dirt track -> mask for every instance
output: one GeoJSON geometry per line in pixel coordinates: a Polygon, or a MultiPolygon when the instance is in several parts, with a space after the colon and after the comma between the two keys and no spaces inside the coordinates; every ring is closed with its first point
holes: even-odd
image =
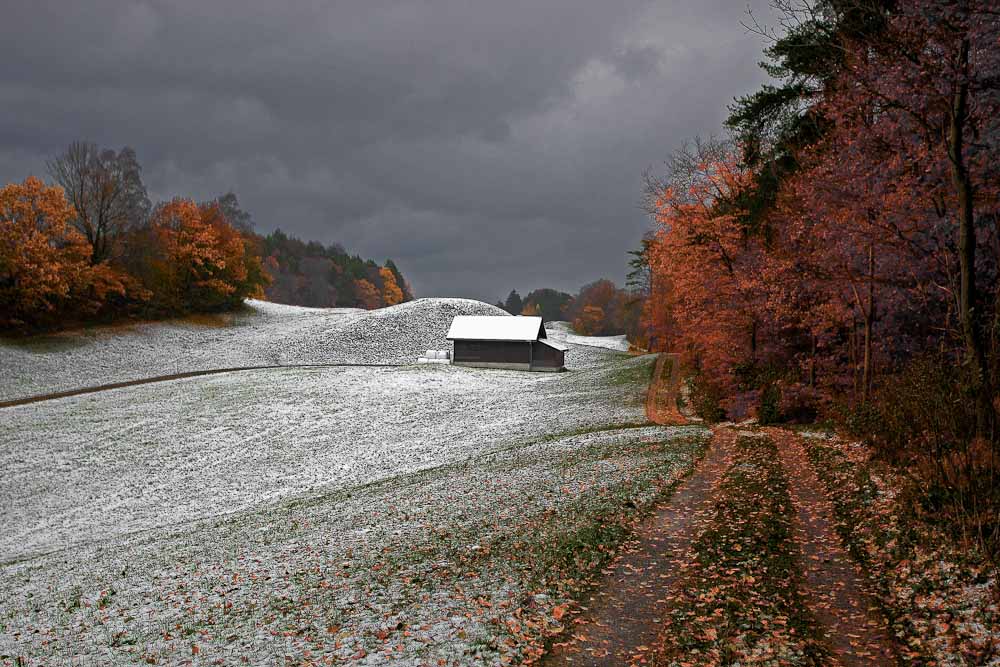
{"type": "Polygon", "coordinates": [[[660,616],[666,604],[663,594],[678,582],[686,552],[702,523],[712,513],[715,489],[728,466],[730,453],[736,437],[735,431],[725,429],[717,432],[706,455],[689,478],[682,483],[664,506],[643,522],[621,553],[608,567],[595,590],[584,604],[586,611],[575,621],[572,636],[553,645],[553,649],[542,661],[542,665],[621,665],[640,660],[652,650],[662,628],[660,616]]]}
{"type": "Polygon", "coordinates": [[[810,609],[822,629],[836,664],[851,667],[886,665],[894,662],[893,648],[886,622],[874,609],[874,603],[865,590],[864,578],[843,546],[834,528],[833,509],[823,492],[820,480],[809,464],[799,436],[781,428],[768,428],[764,431],[772,437],[778,446],[787,475],[790,493],[798,513],[795,538],[801,551],[805,590],[810,602],[810,609]]]}
{"type": "MultiPolygon", "coordinates": [[[[638,527],[635,534],[608,568],[590,596],[581,603],[582,613],[542,660],[543,666],[644,664],[656,650],[670,589],[680,585],[679,574],[700,527],[714,508],[720,480],[729,466],[736,437],[735,428],[716,428],[707,455],[664,505],[638,527]]],[[[800,567],[807,603],[830,652],[830,664],[848,667],[894,664],[894,647],[884,620],[866,591],[864,576],[852,561],[834,529],[832,508],[806,458],[798,435],[780,428],[763,429],[777,444],[795,508],[795,542],[801,554],[800,567]]],[[[676,355],[660,354],[647,394],[646,409],[648,420],[661,424],[687,423],[678,408],[680,376],[676,355]]]]}

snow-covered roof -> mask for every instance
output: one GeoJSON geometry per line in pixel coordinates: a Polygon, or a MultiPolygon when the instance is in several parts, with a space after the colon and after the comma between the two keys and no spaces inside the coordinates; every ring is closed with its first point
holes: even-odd
{"type": "Polygon", "coordinates": [[[503,316],[459,315],[454,318],[447,336],[448,340],[528,341],[535,341],[546,336],[542,323],[542,318],[537,316],[503,316]]]}
{"type": "Polygon", "coordinates": [[[569,350],[568,346],[562,344],[549,339],[542,339],[538,341],[550,347],[560,351],[565,352],[569,350]]]}

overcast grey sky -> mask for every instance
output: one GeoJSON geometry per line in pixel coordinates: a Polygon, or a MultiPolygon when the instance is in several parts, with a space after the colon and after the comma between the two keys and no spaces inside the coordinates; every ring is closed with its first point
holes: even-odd
{"type": "Polygon", "coordinates": [[[638,208],[644,168],[658,165],[671,150],[693,136],[720,132],[728,103],[761,85],[761,41],[742,27],[748,5],[738,0],[485,0],[219,1],[7,0],[0,34],[0,178],[5,183],[44,173],[44,161],[78,138],[109,147],[134,147],[153,201],[181,195],[204,200],[232,189],[263,231],[279,228],[306,239],[340,243],[365,257],[395,259],[419,296],[462,296],[494,300],[510,291],[548,286],[571,291],[602,276],[623,282],[627,250],[636,246],[649,223],[638,208]]]}

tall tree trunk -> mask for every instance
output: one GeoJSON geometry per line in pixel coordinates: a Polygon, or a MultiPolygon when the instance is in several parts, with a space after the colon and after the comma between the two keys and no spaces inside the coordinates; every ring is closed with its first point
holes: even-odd
{"type": "Polygon", "coordinates": [[[862,404],[866,404],[868,400],[871,386],[872,333],[872,301],[869,299],[869,304],[864,313],[863,354],[863,359],[861,389],[861,400],[862,404]]]}
{"type": "Polygon", "coordinates": [[[817,345],[817,338],[815,334],[811,334],[811,352],[809,374],[809,387],[814,389],[816,381],[816,367],[817,345]]]}
{"type": "Polygon", "coordinates": [[[961,43],[958,66],[961,75],[953,95],[947,143],[952,181],[957,194],[959,218],[958,245],[960,280],[959,313],[968,362],[975,377],[975,393],[980,431],[986,431],[994,422],[995,414],[992,402],[992,391],[984,345],[975,309],[977,300],[975,274],[976,238],[975,227],[973,189],[964,154],[964,133],[967,121],[968,102],[969,41],[967,37],[961,43]]]}
{"type": "MultiPolygon", "coordinates": [[[[857,310],[861,313],[863,326],[862,337],[862,361],[860,395],[862,404],[867,403],[871,383],[871,369],[873,340],[872,331],[874,316],[874,257],[873,246],[870,242],[868,250],[868,274],[867,278],[868,290],[867,301],[861,297],[857,284],[853,281],[851,286],[857,310]]],[[[857,384],[855,385],[855,396],[858,392],[857,384]]]]}
{"type": "Polygon", "coordinates": [[[858,342],[857,322],[852,312],[851,321],[851,325],[849,339],[849,351],[850,363],[852,370],[852,384],[853,394],[856,398],[859,392],[858,381],[858,356],[857,352],[858,342]]]}
{"type": "Polygon", "coordinates": [[[872,333],[875,311],[875,295],[874,276],[875,270],[873,245],[870,244],[868,250],[868,300],[865,315],[864,377],[863,386],[863,402],[866,402],[870,395],[873,382],[873,338],[872,333]]]}

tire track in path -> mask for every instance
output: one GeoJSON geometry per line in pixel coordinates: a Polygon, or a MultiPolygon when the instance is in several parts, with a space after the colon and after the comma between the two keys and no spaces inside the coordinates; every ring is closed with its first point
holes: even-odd
{"type": "Polygon", "coordinates": [[[781,428],[765,428],[764,430],[777,444],[788,479],[790,495],[797,510],[795,537],[802,554],[803,584],[811,609],[823,632],[827,643],[832,652],[833,664],[845,667],[859,667],[896,664],[895,654],[886,621],[878,612],[874,600],[865,592],[864,577],[843,546],[836,531],[832,506],[822,489],[821,482],[807,460],[800,436],[781,428]]]}
{"type": "Polygon", "coordinates": [[[638,526],[634,536],[602,573],[602,577],[583,605],[583,613],[571,623],[565,635],[552,645],[552,649],[540,662],[547,666],[607,666],[627,664],[651,651],[662,628],[662,614],[667,609],[666,593],[678,580],[682,572],[679,566],[704,520],[711,516],[717,487],[729,463],[736,436],[735,429],[716,429],[705,456],[664,505],[638,526]]]}

